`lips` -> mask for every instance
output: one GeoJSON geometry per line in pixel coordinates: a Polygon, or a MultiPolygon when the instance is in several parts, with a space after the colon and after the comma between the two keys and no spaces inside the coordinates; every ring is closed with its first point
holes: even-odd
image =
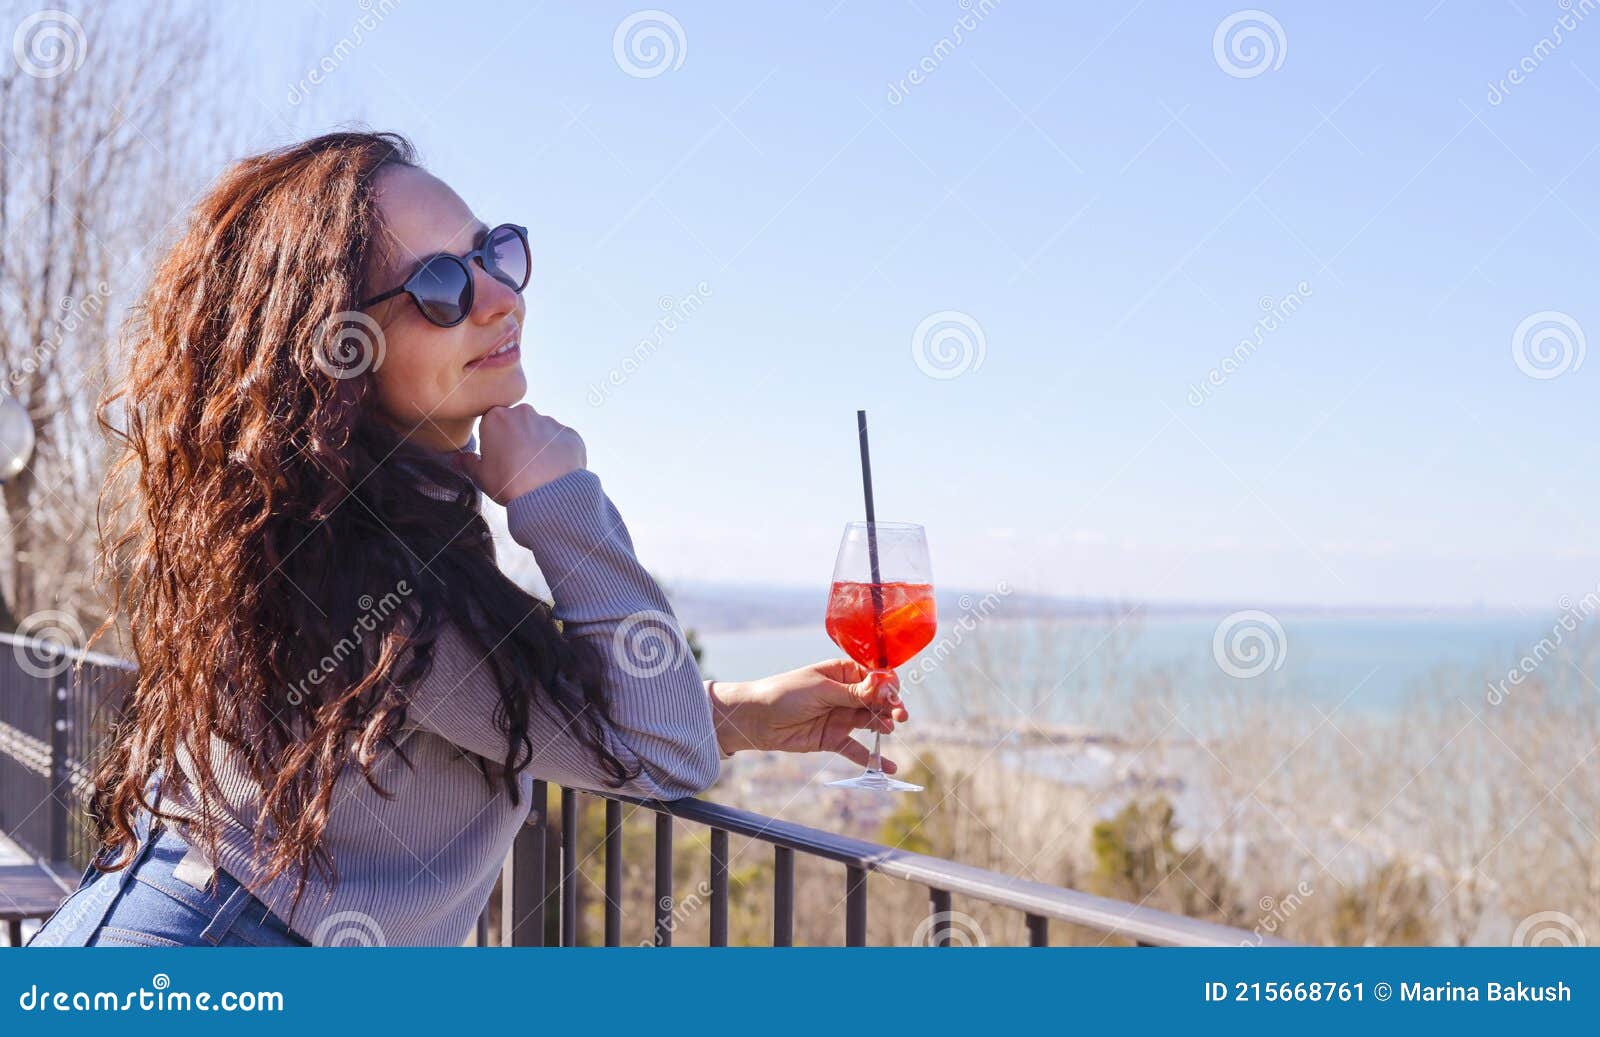
{"type": "Polygon", "coordinates": [[[466,364],[468,368],[474,367],[487,362],[496,361],[512,358],[519,354],[518,329],[514,329],[488,351],[466,364]]]}

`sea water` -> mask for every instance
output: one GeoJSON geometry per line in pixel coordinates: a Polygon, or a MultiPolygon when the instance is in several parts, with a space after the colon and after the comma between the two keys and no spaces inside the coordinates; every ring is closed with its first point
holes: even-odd
{"type": "MultiPolygon", "coordinates": [[[[1223,618],[1192,616],[1049,620],[985,619],[964,630],[956,617],[941,616],[939,638],[899,670],[911,704],[925,720],[951,720],[970,713],[973,698],[980,696],[1002,721],[1005,713],[1032,712],[1036,722],[1067,724],[1079,722],[1073,711],[1087,692],[1097,695],[1099,707],[1159,687],[1181,702],[1185,694],[1207,695],[1221,684],[1268,699],[1278,697],[1318,707],[1381,714],[1396,710],[1413,696],[1443,695],[1481,702],[1491,676],[1502,675],[1552,630],[1548,618],[1516,615],[1281,615],[1273,616],[1277,629],[1258,621],[1259,637],[1247,629],[1232,655],[1223,618]]],[[[818,623],[814,626],[698,633],[706,675],[728,680],[750,679],[841,655],[818,623]]]]}

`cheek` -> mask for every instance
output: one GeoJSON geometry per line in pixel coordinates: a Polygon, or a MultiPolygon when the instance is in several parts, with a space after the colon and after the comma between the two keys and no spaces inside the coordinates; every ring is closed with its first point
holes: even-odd
{"type": "Polygon", "coordinates": [[[373,372],[380,400],[387,411],[398,416],[418,416],[436,413],[452,404],[460,393],[455,391],[464,372],[454,359],[455,355],[446,341],[426,341],[414,335],[390,334],[387,339],[384,360],[373,372]]]}

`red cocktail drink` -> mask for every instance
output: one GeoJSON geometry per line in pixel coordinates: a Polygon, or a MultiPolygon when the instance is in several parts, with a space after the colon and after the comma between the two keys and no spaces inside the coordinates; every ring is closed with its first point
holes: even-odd
{"type": "Polygon", "coordinates": [[[826,631],[834,642],[859,664],[875,670],[891,670],[902,665],[933,640],[936,632],[936,615],[932,584],[925,583],[890,582],[878,584],[850,581],[835,581],[831,588],[825,623],[826,631]]]}

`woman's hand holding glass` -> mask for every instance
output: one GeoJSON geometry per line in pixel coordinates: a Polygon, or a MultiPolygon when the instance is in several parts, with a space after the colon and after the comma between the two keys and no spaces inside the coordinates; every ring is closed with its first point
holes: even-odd
{"type": "MultiPolygon", "coordinates": [[[[749,682],[712,681],[712,707],[719,745],[725,754],[747,749],[798,752],[835,751],[858,765],[867,766],[869,749],[850,735],[858,729],[887,734],[910,717],[899,697],[898,680],[891,674],[873,679],[870,669],[841,657],[749,682]]],[[[892,773],[897,769],[892,760],[882,760],[884,771],[892,773]]]]}

